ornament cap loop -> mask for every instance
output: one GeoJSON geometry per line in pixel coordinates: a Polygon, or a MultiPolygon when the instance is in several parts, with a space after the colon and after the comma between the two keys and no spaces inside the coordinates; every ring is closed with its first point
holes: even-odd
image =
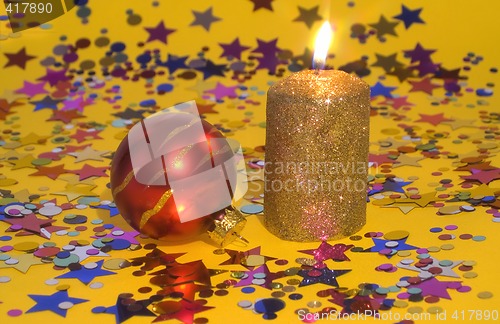
{"type": "Polygon", "coordinates": [[[240,233],[246,224],[247,220],[239,211],[230,206],[231,207],[226,208],[222,214],[219,219],[214,220],[214,224],[213,229],[208,230],[207,232],[209,236],[215,243],[221,247],[223,247],[229,244],[238,238],[247,243],[250,243],[246,239],[241,236],[240,233]]]}

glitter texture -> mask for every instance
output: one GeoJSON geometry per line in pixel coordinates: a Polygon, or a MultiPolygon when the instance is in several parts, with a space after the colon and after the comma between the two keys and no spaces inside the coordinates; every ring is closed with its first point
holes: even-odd
{"type": "Polygon", "coordinates": [[[331,70],[312,71],[308,70],[295,73],[273,85],[268,92],[266,113],[267,117],[265,179],[265,225],[269,231],[282,239],[296,241],[311,241],[343,238],[360,230],[366,221],[366,187],[369,139],[369,124],[370,88],[365,82],[354,76],[341,71],[331,70]]]}

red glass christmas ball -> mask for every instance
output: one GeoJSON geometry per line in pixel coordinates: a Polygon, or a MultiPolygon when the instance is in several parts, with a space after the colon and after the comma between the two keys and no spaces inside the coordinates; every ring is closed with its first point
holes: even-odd
{"type": "MultiPolygon", "coordinates": [[[[127,135],[121,142],[113,157],[111,169],[111,188],[114,200],[122,216],[134,229],[152,238],[170,241],[179,241],[193,238],[209,230],[214,225],[214,220],[224,216],[224,207],[219,210],[208,215],[197,215],[197,219],[181,222],[179,212],[196,204],[196,194],[182,201],[176,199],[168,179],[186,178],[200,173],[213,167],[215,155],[222,160],[227,160],[233,156],[233,152],[227,149],[224,136],[212,125],[203,120],[199,120],[205,137],[198,142],[177,148],[169,153],[169,157],[161,157],[160,161],[153,159],[139,171],[133,169],[132,155],[138,153],[129,147],[138,143],[130,143],[131,139],[127,135]],[[164,184],[146,184],[138,178],[144,169],[150,175],[152,183],[156,179],[165,179],[164,184]],[[163,168],[157,168],[159,162],[163,162],[163,168]],[[170,165],[165,165],[166,160],[171,161],[170,165]]],[[[180,118],[184,128],[179,131],[173,131],[164,138],[166,145],[182,141],[190,126],[192,115],[180,113],[172,118],[180,118]]],[[[204,181],[198,185],[202,190],[210,190],[213,185],[210,181],[204,181]]],[[[147,146],[152,135],[151,130],[146,134],[144,146],[147,146]]],[[[236,177],[236,170],[229,170],[225,177],[236,177]]],[[[142,148],[142,154],[147,154],[147,149],[142,148]]],[[[140,122],[133,127],[141,127],[140,122]]],[[[196,209],[193,213],[200,213],[196,209]]]]}

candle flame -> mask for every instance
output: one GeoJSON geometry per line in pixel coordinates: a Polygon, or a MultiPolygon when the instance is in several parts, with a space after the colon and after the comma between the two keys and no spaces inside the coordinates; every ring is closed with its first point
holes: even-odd
{"type": "Polygon", "coordinates": [[[330,25],[328,21],[325,21],[321,27],[316,38],[315,45],[313,60],[313,68],[318,69],[323,69],[325,65],[326,59],[331,41],[333,37],[333,33],[330,25]]]}

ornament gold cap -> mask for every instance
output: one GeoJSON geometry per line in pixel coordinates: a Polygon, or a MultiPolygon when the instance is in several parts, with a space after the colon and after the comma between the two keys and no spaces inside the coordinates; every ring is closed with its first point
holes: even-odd
{"type": "Polygon", "coordinates": [[[223,214],[220,215],[220,219],[214,220],[214,224],[213,229],[208,230],[207,232],[210,238],[218,245],[222,247],[226,246],[232,242],[237,238],[247,243],[249,243],[246,239],[239,235],[246,224],[247,220],[239,211],[230,206],[224,210],[223,214]]]}

